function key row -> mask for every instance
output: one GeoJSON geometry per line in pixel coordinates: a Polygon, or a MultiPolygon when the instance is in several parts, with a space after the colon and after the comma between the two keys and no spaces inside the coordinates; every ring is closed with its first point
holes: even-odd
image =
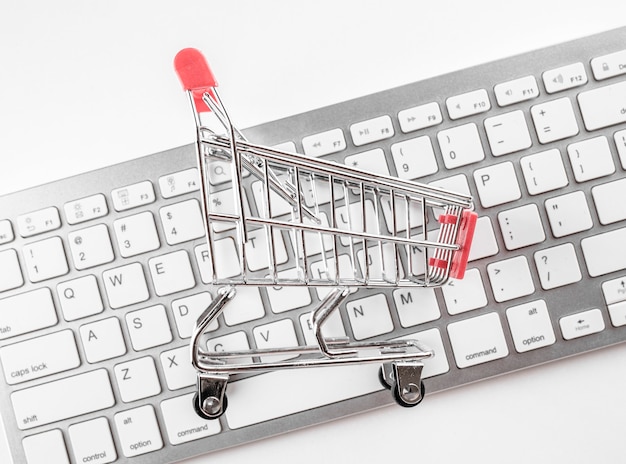
{"type": "MultiPolygon", "coordinates": [[[[17,232],[21,237],[26,238],[38,235],[61,228],[61,218],[59,210],[52,206],[17,216],[16,222],[17,232]]],[[[63,205],[63,211],[68,224],[74,225],[90,221],[108,215],[109,211],[105,195],[101,193],[70,201],[63,205]]],[[[115,189],[111,193],[114,209],[119,212],[150,204],[156,201],[155,191],[151,182],[148,180],[115,189]]],[[[198,172],[196,167],[159,177],[158,182],[162,197],[168,199],[191,192],[199,190],[198,172]]],[[[0,245],[12,242],[15,238],[13,223],[7,219],[1,219],[0,224],[0,245]]]]}
{"type": "MultiPolygon", "coordinates": [[[[547,93],[552,94],[584,85],[588,82],[585,66],[581,61],[545,71],[541,77],[547,93]]],[[[450,119],[455,120],[486,112],[491,109],[491,103],[486,89],[479,89],[450,97],[444,102],[450,119]]],[[[494,92],[498,106],[504,107],[539,97],[539,88],[535,77],[530,75],[495,85],[494,92]]],[[[400,111],[397,115],[402,133],[407,133],[439,124],[443,122],[441,110],[437,102],[432,102],[400,111]]],[[[389,138],[395,134],[390,116],[384,115],[351,125],[349,131],[355,146],[360,146],[389,138]]],[[[304,154],[316,157],[343,151],[347,146],[344,134],[340,127],[305,137],[302,139],[304,154]]],[[[591,59],[591,66],[594,77],[598,81],[621,75],[626,74],[626,49],[618,52],[591,59]]],[[[598,93],[583,97],[581,106],[589,108],[588,100],[602,100],[597,104],[607,105],[603,94],[610,92],[598,89],[598,93]]],[[[591,130],[613,124],[597,123],[595,112],[589,109],[591,123],[586,123],[587,129],[591,130]]],[[[619,113],[623,108],[615,108],[621,116],[626,113],[619,113]]],[[[618,116],[619,122],[624,122],[618,116]]]]}

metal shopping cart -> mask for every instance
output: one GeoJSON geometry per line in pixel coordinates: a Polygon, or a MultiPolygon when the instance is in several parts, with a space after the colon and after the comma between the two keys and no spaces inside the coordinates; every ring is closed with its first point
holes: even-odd
{"type": "Polygon", "coordinates": [[[211,419],[219,417],[226,409],[226,388],[231,375],[264,371],[362,363],[381,363],[381,377],[401,406],[413,406],[421,402],[424,392],[422,378],[423,361],[434,353],[415,339],[387,341],[352,341],[347,337],[328,337],[323,334],[323,325],[357,287],[431,287],[444,285],[449,278],[463,278],[476,222],[471,197],[397,178],[375,174],[330,161],[252,144],[233,125],[216,89],[216,81],[201,53],[194,49],[183,49],[175,57],[175,68],[191,101],[197,129],[197,150],[201,187],[201,203],[207,242],[206,269],[211,284],[219,287],[216,297],[198,319],[191,341],[191,360],[198,373],[197,394],[194,399],[194,407],[200,416],[211,419]],[[317,345],[218,351],[203,348],[205,332],[236,294],[235,288],[242,285],[271,287],[300,286],[318,287],[320,302],[310,317],[317,345]]]}

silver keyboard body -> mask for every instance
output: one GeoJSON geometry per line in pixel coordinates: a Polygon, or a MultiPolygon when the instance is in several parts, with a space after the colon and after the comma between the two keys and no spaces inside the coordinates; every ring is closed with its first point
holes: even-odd
{"type": "MultiPolygon", "coordinates": [[[[501,374],[619,343],[626,339],[626,292],[621,280],[626,278],[626,214],[618,201],[609,209],[610,200],[623,198],[626,163],[626,72],[626,27],[617,30],[423,81],[254,127],[244,131],[250,140],[271,146],[292,142],[298,151],[306,151],[301,140],[341,129],[348,148],[323,156],[343,163],[346,157],[381,148],[388,171],[396,176],[403,167],[397,145],[426,136],[436,165],[418,181],[427,183],[453,178],[455,186],[464,175],[483,225],[475,240],[481,258],[470,261],[470,278],[434,293],[437,308],[424,317],[406,314],[419,295],[361,289],[341,311],[342,325],[351,338],[357,309],[371,311],[370,301],[385,301],[389,311],[382,315],[394,328],[384,336],[391,338],[417,333],[436,334],[436,366],[425,381],[426,395],[501,374]],[[393,136],[356,146],[349,126],[386,115],[393,121],[393,136]],[[412,130],[406,111],[424,105],[441,110],[428,127],[412,130]],[[478,136],[483,155],[467,152],[467,135],[459,126],[478,136]],[[541,112],[565,114],[566,124],[555,118],[543,124],[541,112]],[[610,117],[598,116],[597,101],[608,102],[610,117]],[[529,76],[535,77],[536,89],[522,85],[529,76]],[[499,105],[508,97],[521,101],[499,105]],[[502,194],[489,190],[496,183],[502,194]]],[[[191,426],[172,425],[163,403],[193,393],[194,387],[184,381],[170,389],[171,351],[188,344],[175,313],[175,301],[214,290],[203,286],[197,249],[204,242],[200,236],[170,246],[162,208],[197,198],[197,190],[163,196],[168,175],[195,167],[194,146],[186,146],[0,197],[0,258],[6,269],[19,269],[22,278],[0,274],[0,356],[5,377],[0,383],[0,405],[15,463],[29,462],[23,450],[31,437],[51,437],[64,446],[71,463],[80,451],[71,431],[89,421],[107,424],[116,460],[141,463],[171,462],[392,403],[389,393],[371,382],[371,371],[293,371],[243,379],[233,383],[229,410],[206,437],[195,439],[191,426]],[[95,382],[94,372],[111,384],[101,392],[112,395],[110,401],[88,401],[78,415],[56,411],[27,414],[23,403],[55,390],[70,390],[69,378],[95,382]],[[148,299],[114,308],[106,281],[111,271],[136,262],[144,272],[148,299]],[[85,325],[111,318],[119,318],[124,352],[92,363],[87,359],[85,325]],[[180,250],[186,251],[194,285],[171,293],[160,291],[150,271],[155,259],[180,250]],[[147,212],[153,216],[158,239],[155,247],[125,257],[116,229],[119,220],[147,212]],[[79,271],[78,256],[72,255],[78,230],[105,224],[114,255],[79,271]],[[17,352],[24,346],[36,352],[47,345],[32,340],[54,340],[58,333],[70,334],[69,351],[78,359],[61,363],[60,372],[39,376],[33,368],[37,355],[30,353],[20,361],[17,352]],[[69,318],[62,301],[65,283],[94,275],[103,309],[69,318]],[[133,334],[133,312],[163,304],[167,337],[145,348],[133,334]],[[138,393],[139,399],[124,391],[124,363],[148,357],[154,360],[154,391],[138,393]],[[105,195],[107,213],[71,226],[64,205],[99,194],[105,195]],[[60,241],[61,247],[44,248],[65,251],[67,269],[43,271],[26,255],[44,241],[48,244],[60,241]],[[139,198],[137,207],[116,211],[112,191],[150,181],[155,200],[139,198]],[[121,425],[137,411],[148,411],[156,431],[130,444],[121,425]],[[35,310],[36,318],[15,312],[23,294],[49,288],[49,310],[35,310]],[[292,400],[283,408],[280,400],[293,395],[299,381],[320,382],[320,399],[292,400]],[[256,413],[252,390],[269,385],[268,397],[278,405],[256,413]],[[59,212],[59,222],[46,216],[30,236],[28,214],[52,209],[59,212]],[[364,381],[363,390],[342,384],[340,379],[364,381]],[[22,369],[6,367],[16,359],[25,364],[22,369]],[[37,281],[38,271],[53,275],[37,281]]],[[[264,326],[290,319],[298,342],[305,343],[301,319],[318,301],[315,289],[308,290],[312,303],[279,313],[272,310],[270,296],[265,289],[259,291],[263,315],[234,325],[221,320],[214,338],[241,331],[251,347],[264,326]]],[[[430,165],[430,157],[423,164],[410,162],[409,171],[430,165]]],[[[54,396],[40,401],[55,403],[54,396]]],[[[66,393],[60,401],[71,402],[66,393]]]]}

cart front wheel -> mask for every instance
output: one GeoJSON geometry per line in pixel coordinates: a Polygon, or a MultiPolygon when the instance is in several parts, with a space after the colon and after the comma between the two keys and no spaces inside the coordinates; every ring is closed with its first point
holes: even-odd
{"type": "Polygon", "coordinates": [[[217,398],[213,397],[209,397],[204,400],[204,409],[200,405],[198,392],[193,395],[193,406],[195,411],[197,415],[204,419],[208,420],[212,420],[217,419],[223,415],[227,408],[228,404],[228,399],[226,395],[223,396],[223,404],[219,404],[220,402],[217,398]],[[214,411],[211,415],[204,410],[208,411],[214,411]]]}

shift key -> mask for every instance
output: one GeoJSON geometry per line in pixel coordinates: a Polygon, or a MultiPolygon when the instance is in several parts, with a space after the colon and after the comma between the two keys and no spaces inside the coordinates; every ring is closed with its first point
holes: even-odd
{"type": "Polygon", "coordinates": [[[100,369],[40,385],[11,393],[11,399],[18,428],[25,430],[73,417],[104,409],[113,406],[115,402],[108,373],[105,369],[100,369]]]}

